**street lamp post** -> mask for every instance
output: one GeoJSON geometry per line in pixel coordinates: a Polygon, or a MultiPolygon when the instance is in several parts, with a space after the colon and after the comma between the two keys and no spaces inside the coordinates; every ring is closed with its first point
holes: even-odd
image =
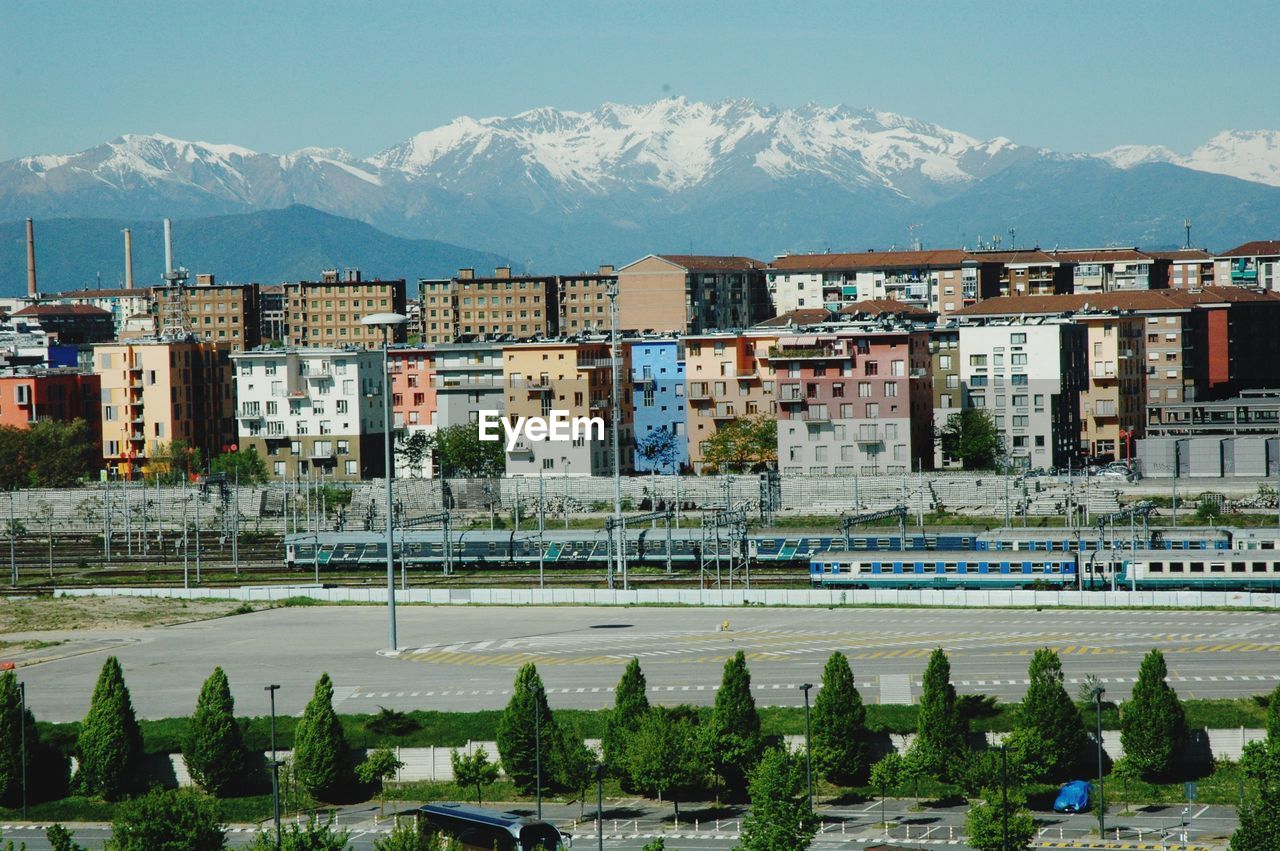
{"type": "Polygon", "coordinates": [[[275,693],[281,686],[277,684],[272,684],[263,688],[270,693],[270,740],[271,754],[273,807],[275,834],[275,849],[280,849],[282,840],[281,829],[281,814],[279,794],[279,771],[280,763],[277,757],[275,733],[275,693]]]}
{"type": "Polygon", "coordinates": [[[805,740],[806,774],[809,808],[813,810],[813,786],[811,766],[809,690],[814,686],[810,683],[805,683],[799,687],[804,692],[805,724],[805,740]]]}
{"type": "Polygon", "coordinates": [[[1096,731],[1099,799],[1098,814],[1099,837],[1103,838],[1105,827],[1105,799],[1103,765],[1102,729],[1101,722],[1102,700],[1105,690],[1102,686],[1098,686],[1093,689],[1091,696],[1096,704],[1096,731]]]}
{"type": "Polygon", "coordinates": [[[25,696],[25,682],[20,681],[18,685],[20,694],[20,711],[19,720],[20,732],[21,780],[21,806],[23,819],[27,819],[27,765],[26,742],[26,716],[27,712],[25,696]]]}
{"type": "Polygon", "coordinates": [[[603,851],[602,807],[602,784],[604,769],[603,763],[597,762],[594,767],[594,772],[597,788],[597,839],[598,851],[603,851]]]}
{"type": "Polygon", "coordinates": [[[1000,747],[1001,759],[1001,789],[1002,799],[1001,803],[1002,835],[1001,851],[1009,851],[1008,828],[1008,813],[1009,815],[1007,792],[1007,746],[1003,743],[1000,747]]]}
{"type": "Polygon", "coordinates": [[[535,702],[535,782],[537,817],[539,820],[542,816],[541,758],[540,754],[541,740],[540,734],[541,730],[541,704],[545,691],[540,684],[532,690],[535,702]]]}
{"type": "Polygon", "coordinates": [[[388,650],[394,654],[398,649],[395,600],[393,505],[393,477],[392,454],[393,429],[392,396],[389,360],[390,335],[392,328],[405,324],[409,320],[404,315],[389,312],[371,314],[361,318],[361,325],[383,328],[383,380],[384,414],[384,465],[385,487],[387,596],[388,626],[388,650]]]}

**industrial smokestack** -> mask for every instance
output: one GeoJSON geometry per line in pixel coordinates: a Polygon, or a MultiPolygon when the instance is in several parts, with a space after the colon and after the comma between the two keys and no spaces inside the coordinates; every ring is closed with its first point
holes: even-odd
{"type": "Polygon", "coordinates": [[[164,239],[165,261],[165,276],[167,280],[173,274],[172,245],[172,233],[171,220],[168,218],[164,218],[164,239]]]}
{"type": "Polygon", "coordinates": [[[36,268],[33,219],[29,218],[26,221],[27,267],[28,296],[35,299],[38,295],[36,268]]]}
{"type": "Polygon", "coordinates": [[[132,249],[131,230],[127,228],[123,230],[124,238],[125,262],[125,289],[133,289],[133,262],[132,249]]]}

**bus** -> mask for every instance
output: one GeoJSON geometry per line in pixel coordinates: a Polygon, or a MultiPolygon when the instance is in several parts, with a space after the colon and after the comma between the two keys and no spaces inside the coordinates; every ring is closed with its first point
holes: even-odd
{"type": "Polygon", "coordinates": [[[550,822],[498,810],[476,807],[450,802],[422,805],[417,811],[419,831],[427,835],[438,835],[452,839],[465,851],[561,851],[572,846],[571,837],[563,834],[550,822]]]}

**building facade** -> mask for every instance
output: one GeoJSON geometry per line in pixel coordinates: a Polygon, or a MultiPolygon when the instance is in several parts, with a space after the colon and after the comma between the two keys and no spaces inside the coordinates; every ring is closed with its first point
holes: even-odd
{"type": "Polygon", "coordinates": [[[265,459],[269,475],[278,480],[318,478],[345,481],[380,477],[384,474],[385,430],[382,352],[353,348],[307,347],[236,352],[230,356],[234,363],[239,447],[250,447],[265,459]]]}
{"type": "Polygon", "coordinates": [[[962,324],[958,330],[960,361],[960,383],[964,388],[965,406],[987,411],[1002,436],[1007,464],[1014,469],[1045,469],[1065,466],[1080,454],[1082,395],[1087,379],[1086,331],[1081,325],[1059,319],[1041,317],[1028,319],[1002,319],[962,324]]]}
{"type": "Polygon", "coordinates": [[[89,289],[56,293],[41,297],[41,304],[77,304],[93,306],[107,311],[111,315],[117,336],[128,320],[134,316],[151,314],[153,310],[153,298],[151,288],[89,289]]]}
{"type": "Polygon", "coordinates": [[[610,310],[608,293],[617,283],[617,276],[612,265],[602,265],[595,274],[563,275],[557,277],[559,319],[557,333],[563,336],[574,336],[582,334],[607,334],[610,329],[610,310]]]}
{"type": "Polygon", "coordinates": [[[79,418],[86,422],[91,440],[96,444],[100,439],[100,410],[101,385],[99,376],[73,369],[17,368],[0,370],[0,425],[23,429],[45,419],[61,422],[71,422],[79,418]]]}
{"type": "Polygon", "coordinates": [[[1235,286],[1264,291],[1280,291],[1280,239],[1250,242],[1221,253],[1215,257],[1215,283],[1220,286],[1235,286]]]}
{"type": "Polygon", "coordinates": [[[1053,257],[1072,266],[1072,292],[1077,294],[1160,289],[1168,286],[1170,263],[1138,248],[1111,248],[1056,250],[1051,253],[1053,257]]]}
{"type": "Polygon", "coordinates": [[[639,332],[698,334],[711,331],[747,328],[775,315],[765,281],[764,264],[751,258],[735,256],[676,255],[650,255],[618,269],[620,327],[639,332]]]}
{"type": "Polygon", "coordinates": [[[100,381],[103,458],[108,468],[125,478],[132,478],[177,441],[201,451],[206,459],[217,457],[236,437],[233,415],[233,387],[227,345],[186,338],[140,340],[95,345],[94,350],[94,370],[100,381]]]}
{"type": "MultiPolygon", "coordinates": [[[[553,412],[564,412],[568,418],[598,419],[603,424],[612,422],[613,362],[607,340],[586,341],[543,341],[509,344],[502,349],[505,396],[505,420],[514,425],[520,417],[550,417],[553,412]]],[[[607,427],[597,431],[581,432],[575,440],[540,440],[522,437],[512,450],[506,452],[506,473],[511,476],[606,475],[613,473],[612,437],[607,427]]],[[[631,396],[624,387],[618,387],[620,472],[632,472],[631,396]]],[[[630,373],[630,359],[626,346],[619,346],[618,378],[624,383],[630,373]]]]}
{"type": "Polygon", "coordinates": [[[115,327],[111,313],[101,308],[84,304],[32,304],[11,314],[11,318],[36,323],[49,338],[50,342],[68,345],[84,345],[112,341],[115,337],[115,327]]]}
{"type": "Polygon", "coordinates": [[[505,406],[503,350],[500,343],[475,342],[468,343],[441,344],[433,346],[436,398],[436,428],[477,423],[481,411],[495,411],[501,414],[505,406]]]}
{"type": "MultiPolygon", "coordinates": [[[[392,312],[404,315],[406,308],[404,280],[362,280],[359,270],[351,269],[340,275],[332,270],[323,273],[319,282],[297,282],[283,285],[286,317],[285,337],[289,346],[343,347],[353,345],[368,348],[380,347],[383,341],[383,328],[362,325],[361,318],[372,314],[392,312]]],[[[402,325],[392,328],[391,342],[406,342],[408,330],[402,325]]]]}
{"type": "MultiPolygon", "coordinates": [[[[436,353],[433,346],[407,345],[391,348],[388,354],[393,396],[393,422],[398,438],[406,440],[415,434],[421,433],[429,435],[436,430],[437,408],[437,373],[435,369],[436,353]]],[[[416,465],[407,457],[395,457],[396,475],[427,479],[433,475],[432,455],[428,451],[416,465]]]]}
{"type": "Polygon", "coordinates": [[[185,329],[199,338],[210,342],[227,343],[233,351],[257,348],[262,342],[261,315],[258,286],[254,284],[215,284],[212,275],[200,275],[198,284],[184,286],[180,288],[169,286],[155,288],[156,313],[163,328],[166,317],[175,313],[183,318],[185,329]]]}
{"type": "Polygon", "coordinates": [[[456,277],[449,279],[424,279],[419,281],[421,336],[425,343],[448,343],[480,337],[505,337],[509,339],[554,336],[558,334],[559,314],[559,282],[555,276],[512,276],[510,267],[498,267],[493,277],[477,277],[472,268],[461,269],[456,277]]]}
{"type": "Polygon", "coordinates": [[[836,475],[900,474],[933,466],[932,433],[932,385],[928,332],[922,329],[831,326],[816,333],[803,332],[779,337],[769,356],[778,386],[778,468],[785,474],[836,475]]]}
{"type": "Polygon", "coordinates": [[[744,332],[684,336],[688,451],[689,464],[696,473],[708,472],[703,459],[707,441],[722,428],[738,419],[760,417],[777,418],[778,410],[775,375],[770,352],[783,332],[764,329],[754,329],[744,332]]]}
{"type": "Polygon", "coordinates": [[[634,414],[633,427],[636,446],[633,466],[637,473],[676,473],[689,464],[686,426],[685,371],[683,345],[676,338],[644,338],[623,342],[630,355],[630,389],[634,414]],[[669,460],[645,457],[641,449],[652,434],[665,431],[674,436],[674,449],[669,460]]]}

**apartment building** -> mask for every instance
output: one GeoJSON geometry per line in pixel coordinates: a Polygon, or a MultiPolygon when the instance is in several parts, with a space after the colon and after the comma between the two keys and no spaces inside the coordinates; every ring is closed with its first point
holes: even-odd
{"type": "MultiPolygon", "coordinates": [[[[398,435],[410,436],[417,433],[431,434],[436,428],[437,406],[437,373],[435,369],[436,353],[433,345],[410,345],[392,347],[387,354],[393,397],[393,423],[398,435]]],[[[429,454],[418,465],[412,465],[404,458],[395,458],[396,475],[430,479],[434,468],[429,454]]]]}
{"type": "Polygon", "coordinates": [[[633,465],[637,473],[659,472],[664,473],[678,472],[688,464],[686,417],[684,349],[678,338],[655,337],[623,341],[630,358],[630,387],[636,448],[633,465]],[[642,457],[639,447],[646,438],[658,431],[667,431],[675,436],[675,453],[669,463],[642,457]]]}
{"type": "Polygon", "coordinates": [[[1071,293],[1074,285],[1073,262],[1058,259],[1038,248],[1005,251],[995,250],[983,250],[970,252],[974,257],[984,262],[994,262],[1000,264],[1000,275],[996,295],[1013,296],[1025,295],[1038,296],[1071,293]]]}
{"type": "Polygon", "coordinates": [[[1077,294],[1160,289],[1168,286],[1170,262],[1133,247],[1057,250],[1050,253],[1055,258],[1072,266],[1072,292],[1077,294]]]}
{"type": "Polygon", "coordinates": [[[776,257],[766,271],[768,289],[778,313],[805,308],[821,308],[838,311],[854,303],[878,300],[892,300],[911,307],[944,315],[999,293],[1000,265],[995,262],[983,262],[962,249],[794,255],[776,257]]]}
{"type": "Polygon", "coordinates": [[[1215,283],[1220,286],[1229,285],[1264,291],[1280,291],[1280,239],[1249,242],[1218,254],[1215,260],[1215,283]]]}
{"type": "MultiPolygon", "coordinates": [[[[341,276],[334,270],[324,271],[319,282],[304,281],[284,284],[286,320],[285,338],[289,346],[345,347],[351,345],[369,348],[380,347],[383,341],[383,328],[361,325],[361,319],[370,314],[390,312],[404,314],[406,309],[405,280],[364,281],[358,269],[347,269],[341,276]]],[[[406,326],[392,328],[391,342],[405,342],[407,338],[406,326]]]]}
{"type": "Polygon", "coordinates": [[[385,406],[382,353],[354,347],[308,347],[243,351],[230,354],[234,364],[239,447],[253,449],[264,458],[271,478],[281,480],[315,478],[348,481],[384,476],[385,406]]]}
{"type": "MultiPolygon", "coordinates": [[[[559,280],[554,276],[512,276],[510,266],[496,268],[493,277],[477,277],[471,268],[461,269],[456,277],[448,279],[423,279],[419,281],[420,317],[422,340],[428,343],[447,343],[479,337],[527,338],[556,336],[559,332],[559,280]]],[[[575,299],[575,307],[586,307],[587,275],[583,280],[581,304],[575,299]]]]}
{"type": "Polygon", "coordinates": [[[106,310],[111,316],[117,336],[129,319],[135,316],[153,313],[153,303],[152,288],[96,289],[89,289],[60,292],[41,296],[40,300],[41,304],[73,304],[86,305],[106,310]]]}
{"type": "Polygon", "coordinates": [[[285,341],[287,324],[286,320],[285,289],[284,285],[283,284],[258,286],[259,314],[259,338],[261,343],[285,341]]]}
{"type": "Polygon", "coordinates": [[[779,336],[769,355],[778,386],[778,467],[783,474],[837,475],[899,474],[933,466],[932,435],[932,387],[928,331],[865,325],[861,326],[830,326],[816,334],[803,332],[779,336]]]}
{"type": "Polygon", "coordinates": [[[127,479],[144,470],[150,459],[177,440],[201,451],[206,459],[218,456],[235,438],[233,391],[228,344],[202,341],[189,337],[181,339],[155,339],[99,344],[94,347],[94,370],[100,381],[102,446],[105,465],[127,479]]]}
{"type": "Polygon", "coordinates": [[[673,255],[649,255],[617,270],[620,327],[645,332],[693,334],[750,327],[775,315],[765,280],[765,264],[751,258],[737,256],[673,255]]]}
{"type": "Polygon", "coordinates": [[[111,341],[116,337],[113,317],[107,310],[87,304],[48,304],[38,303],[29,305],[12,313],[10,318],[37,324],[53,343],[68,345],[80,345],[111,341]]]}
{"type": "Polygon", "coordinates": [[[1168,251],[1146,251],[1150,256],[1167,263],[1167,277],[1164,287],[1182,290],[1196,290],[1215,285],[1214,266],[1214,257],[1202,249],[1187,248],[1168,251]]]}
{"type": "MultiPolygon", "coordinates": [[[[600,418],[601,422],[610,423],[613,380],[609,342],[598,339],[585,341],[559,340],[509,344],[502,349],[506,420],[513,423],[520,417],[549,417],[553,411],[564,411],[569,418],[600,418]]],[[[512,476],[567,475],[608,475],[613,469],[611,434],[607,427],[602,432],[583,433],[570,441],[520,439],[513,451],[506,452],[506,473],[512,476]]],[[[624,386],[619,388],[620,416],[618,420],[621,472],[632,472],[632,425],[631,396],[624,386]]],[[[625,382],[631,371],[629,352],[625,346],[619,346],[618,378],[625,382]]]]}
{"type": "Polygon", "coordinates": [[[559,310],[558,333],[563,336],[575,336],[581,334],[608,334],[610,329],[610,310],[608,293],[617,283],[617,276],[612,265],[601,265],[595,274],[562,275],[557,277],[558,303],[559,310]]]}
{"type": "Polygon", "coordinates": [[[1080,453],[1082,397],[1087,381],[1086,329],[1081,325],[1055,317],[1036,317],[1028,319],[1008,318],[963,323],[958,329],[960,360],[959,383],[964,389],[966,407],[987,410],[1002,435],[1007,463],[1017,470],[1065,466],[1080,453]]]}
{"type": "Polygon", "coordinates": [[[75,369],[55,368],[8,368],[0,371],[0,425],[24,429],[42,420],[69,422],[80,419],[87,423],[90,439],[96,444],[100,439],[100,409],[101,385],[99,376],[75,369]]]}
{"type": "Polygon", "coordinates": [[[720,429],[737,419],[764,416],[776,418],[778,411],[774,369],[770,360],[772,349],[783,332],[766,329],[752,329],[736,333],[725,332],[684,337],[688,450],[689,464],[695,472],[706,472],[703,460],[706,441],[720,429]]]}
{"type": "Polygon", "coordinates": [[[233,351],[257,348],[262,342],[261,314],[258,285],[252,284],[215,284],[214,275],[197,275],[197,284],[180,287],[166,286],[154,288],[156,311],[163,328],[167,318],[176,314],[181,317],[186,330],[205,341],[227,343],[233,351]]]}
{"type": "Polygon", "coordinates": [[[434,382],[436,394],[436,426],[440,428],[477,422],[481,411],[495,411],[501,414],[505,406],[503,349],[501,344],[490,342],[440,344],[434,346],[434,382]]]}
{"type": "MultiPolygon", "coordinates": [[[[933,397],[932,404],[934,434],[940,432],[946,425],[949,418],[961,410],[964,400],[961,384],[960,330],[952,324],[935,326],[930,332],[929,341],[930,365],[933,397]]],[[[943,457],[940,441],[934,440],[934,469],[950,466],[959,466],[959,462],[943,457]]]]}

